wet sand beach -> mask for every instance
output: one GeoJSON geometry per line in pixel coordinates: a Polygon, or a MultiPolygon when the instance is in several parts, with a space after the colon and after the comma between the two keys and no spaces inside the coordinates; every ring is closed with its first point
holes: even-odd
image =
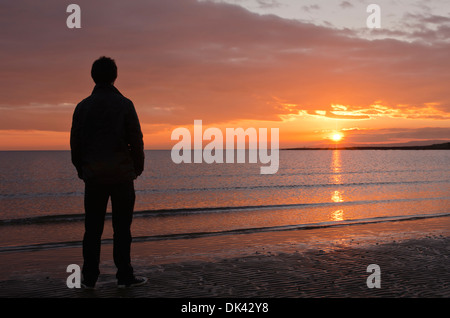
{"type": "Polygon", "coordinates": [[[338,227],[325,229],[284,231],[265,233],[223,236],[195,239],[134,243],[133,248],[135,273],[148,277],[149,281],[146,285],[120,291],[116,286],[115,271],[111,256],[111,244],[104,245],[102,252],[101,274],[96,290],[70,289],[66,286],[66,266],[72,263],[81,264],[81,248],[64,248],[42,251],[1,254],[3,271],[0,278],[0,298],[7,298],[190,298],[361,298],[407,298],[450,297],[450,217],[439,217],[428,219],[338,227]],[[366,281],[370,274],[366,270],[369,264],[377,264],[381,271],[381,288],[368,288],[366,281]]]}

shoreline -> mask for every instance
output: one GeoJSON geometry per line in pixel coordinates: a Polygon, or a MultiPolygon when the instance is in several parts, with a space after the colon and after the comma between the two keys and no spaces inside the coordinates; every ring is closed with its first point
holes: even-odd
{"type": "Polygon", "coordinates": [[[303,147],[283,148],[279,150],[450,150],[450,142],[446,142],[444,143],[437,143],[439,144],[409,146],[403,145],[404,146],[394,145],[371,145],[361,146],[363,145],[355,146],[340,146],[334,145],[336,146],[314,147],[303,147]]]}
{"type": "Polygon", "coordinates": [[[450,297],[450,216],[436,219],[393,222],[386,224],[370,224],[328,229],[286,231],[282,233],[273,233],[234,235],[223,237],[156,242],[134,243],[132,248],[133,264],[137,275],[144,275],[149,278],[149,283],[144,286],[118,291],[115,280],[115,270],[112,260],[111,245],[103,245],[102,252],[101,274],[95,291],[90,292],[83,290],[66,288],[66,265],[81,263],[80,248],[68,248],[36,252],[2,254],[3,274],[0,278],[0,298],[9,298],[187,298],[361,298],[382,298],[450,297]],[[367,266],[371,264],[378,264],[381,269],[381,289],[369,289],[365,283],[368,276],[367,266]]]}

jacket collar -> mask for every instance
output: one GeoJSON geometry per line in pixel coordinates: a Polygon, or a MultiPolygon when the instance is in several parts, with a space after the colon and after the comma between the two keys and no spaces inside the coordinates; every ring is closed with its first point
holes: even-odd
{"type": "Polygon", "coordinates": [[[111,84],[96,84],[92,92],[92,94],[95,94],[101,92],[110,92],[122,95],[118,89],[114,86],[111,84]]]}

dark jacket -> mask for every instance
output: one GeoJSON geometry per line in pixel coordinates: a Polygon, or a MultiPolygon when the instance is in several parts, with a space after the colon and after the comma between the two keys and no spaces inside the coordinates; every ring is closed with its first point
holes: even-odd
{"type": "Polygon", "coordinates": [[[79,177],[85,181],[93,181],[101,183],[119,183],[134,180],[143,172],[144,166],[143,136],[136,111],[132,102],[126,98],[112,85],[98,84],[93,90],[92,94],[78,104],[74,111],[70,138],[72,162],[76,168],[79,177]]]}

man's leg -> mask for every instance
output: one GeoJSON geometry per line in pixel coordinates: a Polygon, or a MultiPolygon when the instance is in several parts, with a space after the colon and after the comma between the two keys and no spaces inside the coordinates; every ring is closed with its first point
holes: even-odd
{"type": "Polygon", "coordinates": [[[97,184],[90,182],[86,182],[85,187],[85,198],[84,202],[85,208],[85,231],[83,239],[83,254],[84,262],[82,271],[84,279],[84,281],[90,285],[94,285],[98,278],[100,272],[99,269],[101,245],[101,238],[104,226],[104,222],[109,195],[108,190],[106,186],[97,184]]]}
{"type": "Polygon", "coordinates": [[[112,206],[112,219],[114,234],[114,238],[113,255],[115,264],[117,268],[117,272],[116,276],[119,281],[127,280],[133,278],[133,269],[131,265],[131,258],[130,254],[132,238],[131,229],[135,199],[135,193],[133,180],[129,182],[123,183],[114,186],[111,196],[112,206]]]}

